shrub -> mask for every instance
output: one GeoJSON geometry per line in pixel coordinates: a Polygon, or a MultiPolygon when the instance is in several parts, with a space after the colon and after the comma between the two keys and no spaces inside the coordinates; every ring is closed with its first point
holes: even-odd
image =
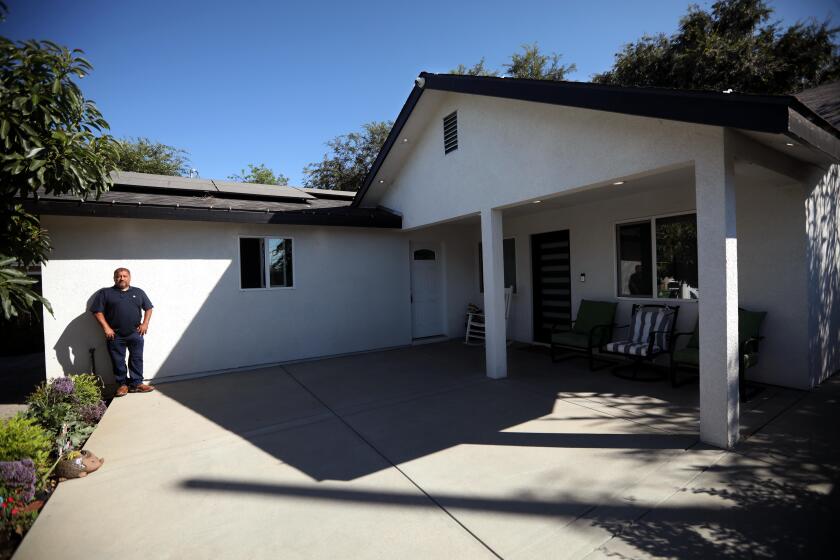
{"type": "Polygon", "coordinates": [[[63,377],[54,379],[48,383],[41,383],[30,396],[28,400],[28,415],[34,418],[55,436],[59,435],[68,425],[80,422],[94,425],[98,419],[95,414],[101,401],[101,391],[99,378],[92,374],[81,374],[73,377],[63,377]]]}
{"type": "Polygon", "coordinates": [[[101,390],[102,386],[100,378],[93,374],[79,374],[71,378],[74,384],[73,398],[76,404],[81,408],[88,406],[95,405],[101,402],[102,396],[101,390]]]}
{"type": "Polygon", "coordinates": [[[72,389],[70,393],[65,392],[68,385],[67,381],[73,382],[67,378],[60,378],[49,383],[41,383],[29,397],[27,401],[28,406],[27,415],[35,420],[55,437],[61,430],[64,423],[74,418],[74,407],[71,401],[72,389]]]}
{"type": "Polygon", "coordinates": [[[50,456],[54,443],[50,434],[32,418],[27,418],[24,414],[20,414],[7,420],[0,422],[0,461],[17,461],[23,459],[32,459],[39,476],[47,473],[51,466],[50,456]]]}

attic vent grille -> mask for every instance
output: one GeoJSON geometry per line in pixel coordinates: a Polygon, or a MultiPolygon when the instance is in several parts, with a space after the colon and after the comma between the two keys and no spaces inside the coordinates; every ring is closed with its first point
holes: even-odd
{"type": "Polygon", "coordinates": [[[444,117],[443,122],[444,144],[444,149],[446,155],[458,148],[457,117],[457,111],[444,117]]]}

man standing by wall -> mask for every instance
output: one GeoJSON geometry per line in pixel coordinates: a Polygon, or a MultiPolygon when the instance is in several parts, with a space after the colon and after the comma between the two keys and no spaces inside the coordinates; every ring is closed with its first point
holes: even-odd
{"type": "Polygon", "coordinates": [[[116,381],[118,386],[115,396],[120,398],[129,392],[146,393],[155,389],[143,383],[143,356],[144,336],[147,332],[153,306],[143,290],[130,286],[130,271],[125,268],[119,268],[114,271],[114,286],[101,289],[96,293],[90,310],[96,318],[103,330],[107,341],[107,347],[112,360],[116,381]],[[126,367],[126,349],[129,354],[128,371],[126,367]],[[143,312],[141,323],[141,308],[143,312]]]}

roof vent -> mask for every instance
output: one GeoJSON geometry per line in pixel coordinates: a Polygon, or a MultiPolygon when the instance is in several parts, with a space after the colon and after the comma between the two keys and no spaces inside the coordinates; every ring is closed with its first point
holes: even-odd
{"type": "Polygon", "coordinates": [[[457,111],[455,111],[443,118],[444,147],[445,155],[457,149],[458,147],[457,120],[457,111]]]}

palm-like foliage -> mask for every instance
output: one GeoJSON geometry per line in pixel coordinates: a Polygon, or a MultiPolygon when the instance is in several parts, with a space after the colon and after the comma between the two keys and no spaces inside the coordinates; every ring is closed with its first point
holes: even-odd
{"type": "Polygon", "coordinates": [[[16,259],[12,258],[5,258],[0,261],[0,305],[2,309],[3,317],[7,320],[18,316],[19,311],[30,311],[37,304],[42,304],[52,314],[50,303],[30,287],[38,282],[28,277],[23,271],[15,267],[16,259]]]}
{"type": "Polygon", "coordinates": [[[82,199],[107,191],[111,184],[110,172],[116,169],[117,143],[106,132],[109,126],[93,102],[85,98],[75,80],[83,78],[93,69],[77,49],[72,51],[48,41],[16,42],[0,37],[0,304],[4,318],[11,318],[41,302],[51,312],[49,304],[30,287],[35,283],[17,268],[45,262],[50,249],[49,238],[36,216],[27,212],[21,202],[40,194],[69,194],[82,199]]]}

